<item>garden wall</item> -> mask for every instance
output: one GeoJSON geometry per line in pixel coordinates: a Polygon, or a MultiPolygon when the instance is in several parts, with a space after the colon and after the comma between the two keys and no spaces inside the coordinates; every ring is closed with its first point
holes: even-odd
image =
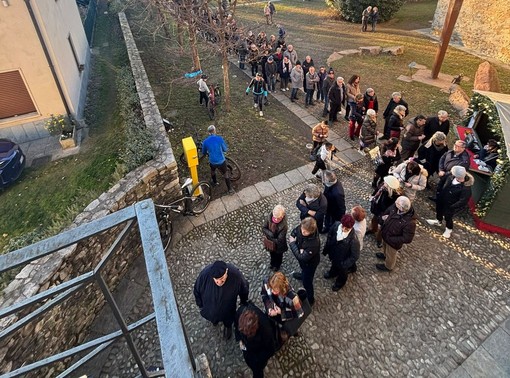
{"type": "MultiPolygon", "coordinates": [[[[477,0],[464,0],[457,22],[454,29],[452,40],[461,44],[466,47],[474,50],[490,57],[495,58],[507,64],[510,64],[510,19],[507,14],[508,10],[507,2],[502,0],[488,0],[482,3],[477,0]]],[[[435,13],[432,25],[432,33],[439,35],[441,33],[445,19],[448,10],[449,0],[439,0],[435,13]]]]}
{"type": "MultiPolygon", "coordinates": [[[[162,122],[153,93],[125,16],[121,15],[120,20],[145,121],[146,127],[150,130],[158,149],[157,158],[136,169],[91,203],[87,207],[74,221],[71,228],[102,217],[144,199],[152,197],[157,203],[163,199],[176,197],[180,194],[179,181],[176,162],[162,122]]],[[[83,341],[87,335],[89,326],[105,303],[103,295],[96,285],[91,284],[50,311],[36,321],[32,322],[11,336],[7,342],[0,345],[0,372],[4,373],[57,352],[66,350],[83,341]]],[[[5,307],[93,269],[113,242],[118,234],[119,229],[105,232],[59,252],[28,264],[5,290],[1,301],[1,307],[5,307]]],[[[107,264],[102,274],[111,289],[115,288],[130,266],[141,253],[141,246],[136,225],[115,255],[107,264]]],[[[55,376],[55,370],[60,370],[64,363],[33,376],[55,376]]],[[[17,319],[11,317],[0,322],[0,330],[17,319]]]]}

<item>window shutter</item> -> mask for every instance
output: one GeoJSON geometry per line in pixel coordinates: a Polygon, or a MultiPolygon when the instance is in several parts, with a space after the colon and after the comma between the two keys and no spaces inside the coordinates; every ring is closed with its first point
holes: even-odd
{"type": "Polygon", "coordinates": [[[12,71],[8,72],[0,73],[0,119],[9,118],[29,113],[36,112],[36,109],[19,71],[12,71]]]}

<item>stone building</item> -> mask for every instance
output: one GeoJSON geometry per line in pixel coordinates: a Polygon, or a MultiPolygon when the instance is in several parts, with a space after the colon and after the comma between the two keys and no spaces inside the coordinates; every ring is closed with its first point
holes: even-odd
{"type": "MultiPolygon", "coordinates": [[[[452,37],[452,41],[457,42],[468,48],[472,49],[480,53],[499,60],[510,65],[510,19],[508,16],[507,2],[502,0],[488,0],[482,3],[476,0],[464,0],[452,37]]],[[[449,0],[438,0],[438,2],[432,25],[432,32],[438,35],[441,33],[445,18],[448,10],[449,0]]]]}

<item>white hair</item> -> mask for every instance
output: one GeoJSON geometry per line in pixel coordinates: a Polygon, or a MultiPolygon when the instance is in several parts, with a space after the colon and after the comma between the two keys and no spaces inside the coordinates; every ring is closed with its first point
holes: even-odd
{"type": "Polygon", "coordinates": [[[439,117],[448,117],[448,113],[447,112],[443,110],[439,110],[437,114],[438,114],[439,117]]]}
{"type": "Polygon", "coordinates": [[[392,97],[400,97],[400,98],[402,97],[401,92],[393,92],[392,95],[392,97]]]}
{"type": "Polygon", "coordinates": [[[344,81],[344,78],[339,76],[339,78],[338,76],[336,80],[339,81],[344,81]]]}

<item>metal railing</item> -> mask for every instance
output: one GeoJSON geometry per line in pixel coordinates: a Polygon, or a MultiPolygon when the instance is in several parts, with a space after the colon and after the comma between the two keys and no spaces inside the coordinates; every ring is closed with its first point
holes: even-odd
{"type": "Polygon", "coordinates": [[[195,362],[177,305],[160,236],[152,200],[148,199],[92,222],[80,226],[13,252],[0,256],[0,273],[24,265],[110,229],[125,224],[98,264],[90,271],[48,289],[31,297],[0,310],[0,320],[29,308],[34,310],[0,331],[0,344],[6,342],[8,337],[31,322],[39,319],[48,311],[94,281],[99,287],[112,311],[120,329],[114,332],[29,364],[19,367],[1,377],[17,377],[53,364],[91,349],[89,353],[74,363],[57,377],[64,377],[69,375],[102,351],[113,344],[117,339],[124,338],[139,369],[142,377],[173,376],[177,373],[180,378],[194,377],[195,362]],[[103,268],[119,248],[130,232],[136,232],[134,225],[138,226],[155,312],[131,324],[127,324],[104,278],[103,268]],[[148,372],[133,339],[132,331],[155,319],[156,321],[164,370],[156,372],[148,372]]]}

